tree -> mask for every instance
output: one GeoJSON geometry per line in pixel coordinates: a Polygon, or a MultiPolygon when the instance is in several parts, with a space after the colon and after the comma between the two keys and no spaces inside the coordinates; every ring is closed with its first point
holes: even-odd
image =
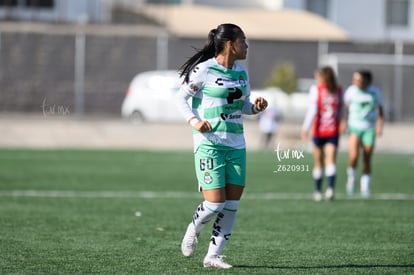
{"type": "Polygon", "coordinates": [[[288,63],[285,63],[278,66],[275,66],[271,73],[271,74],[268,80],[266,81],[265,86],[268,87],[277,87],[289,94],[290,94],[297,91],[298,83],[297,77],[295,73],[293,65],[288,63]]]}

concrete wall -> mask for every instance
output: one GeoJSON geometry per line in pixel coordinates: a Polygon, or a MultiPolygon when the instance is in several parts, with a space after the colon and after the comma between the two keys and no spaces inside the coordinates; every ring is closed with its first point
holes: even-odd
{"type": "MultiPolygon", "coordinates": [[[[18,32],[7,31],[0,34],[0,112],[41,112],[43,103],[61,106],[70,106],[72,111],[74,107],[75,55],[75,34],[61,34],[18,32]]],[[[119,115],[122,102],[129,83],[135,74],[145,71],[157,69],[157,38],[155,33],[151,35],[139,35],[135,34],[130,36],[86,34],[85,81],[85,114],[93,113],[119,115]]],[[[298,78],[312,78],[314,70],[318,65],[318,42],[284,41],[249,41],[248,59],[243,63],[248,67],[251,80],[252,88],[262,88],[274,67],[283,63],[290,63],[294,65],[298,78]]],[[[361,68],[373,69],[375,82],[383,91],[389,114],[398,110],[392,110],[394,95],[394,68],[390,66],[355,64],[348,64],[339,66],[339,80],[343,87],[350,85],[352,72],[361,68]]],[[[193,47],[200,48],[204,45],[205,40],[169,37],[167,48],[167,60],[160,64],[166,64],[167,69],[178,69],[194,52],[193,47]]],[[[395,45],[388,43],[329,43],[328,52],[384,53],[393,54],[395,45]]],[[[411,106],[414,101],[413,85],[414,66],[403,66],[403,100],[401,108],[403,120],[414,120],[414,110],[411,106]]],[[[406,54],[414,54],[414,44],[406,44],[403,49],[406,54]]]]}

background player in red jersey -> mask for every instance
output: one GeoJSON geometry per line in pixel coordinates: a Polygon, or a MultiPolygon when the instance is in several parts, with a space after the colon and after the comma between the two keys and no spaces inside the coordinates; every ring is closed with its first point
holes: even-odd
{"type": "Polygon", "coordinates": [[[314,167],[312,173],[315,186],[314,197],[315,202],[322,199],[322,187],[323,171],[329,183],[325,193],[326,199],[331,200],[334,198],[334,191],[336,176],[336,157],[340,131],[339,131],[341,119],[343,112],[343,93],[341,87],[337,84],[337,80],[333,68],[326,66],[316,70],[315,74],[316,84],[310,88],[310,105],[303,124],[301,137],[304,141],[308,141],[308,132],[312,125],[314,167]]]}

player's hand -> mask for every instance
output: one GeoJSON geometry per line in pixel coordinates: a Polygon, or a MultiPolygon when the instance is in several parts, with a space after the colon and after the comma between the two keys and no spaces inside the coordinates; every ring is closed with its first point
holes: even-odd
{"type": "Polygon", "coordinates": [[[301,138],[303,142],[307,142],[308,140],[308,132],[306,131],[302,131],[301,134],[301,138]]]}
{"type": "Polygon", "coordinates": [[[200,132],[210,132],[212,131],[212,127],[210,123],[206,120],[202,120],[202,121],[197,122],[194,126],[195,129],[200,132]]]}
{"type": "Polygon", "coordinates": [[[376,131],[376,135],[377,137],[381,137],[383,133],[382,128],[380,125],[379,127],[377,127],[376,131]]]}
{"type": "Polygon", "coordinates": [[[347,131],[347,125],[346,121],[341,121],[339,127],[339,133],[341,134],[345,134],[347,131]]]}
{"type": "Polygon", "coordinates": [[[255,99],[254,103],[254,107],[257,111],[261,112],[264,111],[267,107],[268,106],[268,102],[263,97],[259,97],[255,99]]]}

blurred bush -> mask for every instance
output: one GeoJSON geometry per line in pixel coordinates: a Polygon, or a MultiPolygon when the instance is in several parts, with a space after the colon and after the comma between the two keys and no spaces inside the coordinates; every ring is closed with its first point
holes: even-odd
{"type": "Polygon", "coordinates": [[[270,77],[268,79],[265,84],[265,87],[277,87],[289,94],[296,92],[298,87],[298,80],[293,65],[288,63],[287,63],[275,66],[271,73],[270,77]]]}

